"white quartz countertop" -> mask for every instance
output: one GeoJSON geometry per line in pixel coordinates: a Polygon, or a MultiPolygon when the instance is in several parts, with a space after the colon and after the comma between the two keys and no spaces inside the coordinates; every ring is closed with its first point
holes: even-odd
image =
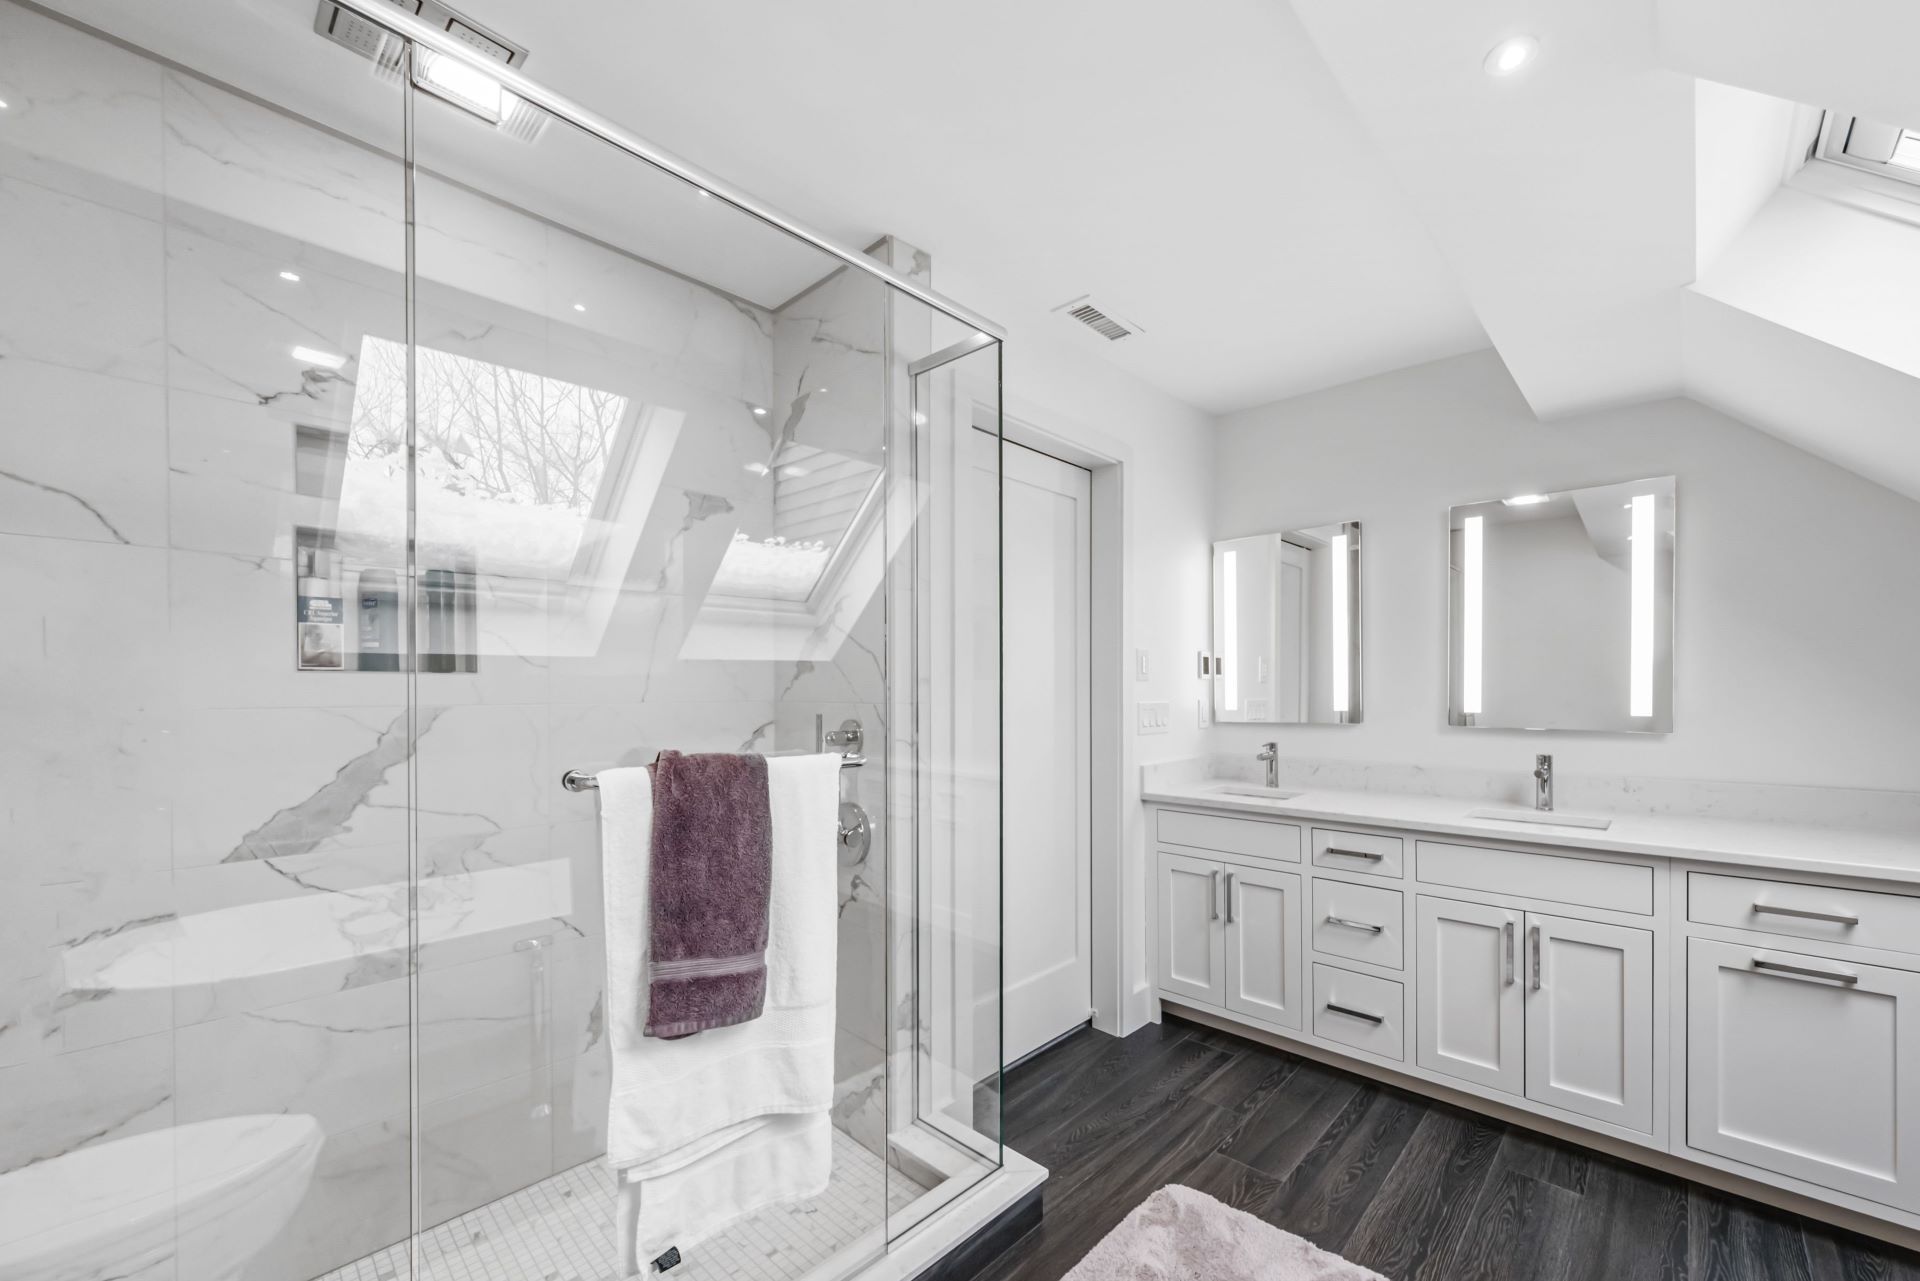
{"type": "Polygon", "coordinates": [[[1920,836],[1762,821],[1593,812],[1612,821],[1605,830],[1470,817],[1471,811],[1512,807],[1456,797],[1305,788],[1279,799],[1228,794],[1222,788],[1247,786],[1243,781],[1211,780],[1149,784],[1143,794],[1144,801],[1316,822],[1415,830],[1425,833],[1544,846],[1648,855],[1759,868],[1794,870],[1920,884],[1920,836]]]}

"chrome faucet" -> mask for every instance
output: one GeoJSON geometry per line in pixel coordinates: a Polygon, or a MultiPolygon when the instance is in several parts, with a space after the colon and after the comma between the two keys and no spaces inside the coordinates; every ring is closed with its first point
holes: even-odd
{"type": "Polygon", "coordinates": [[[1548,812],[1554,810],[1553,791],[1553,757],[1548,754],[1537,754],[1536,765],[1533,775],[1536,785],[1534,806],[1537,811],[1548,812]]]}
{"type": "Polygon", "coordinates": [[[1256,759],[1265,763],[1266,769],[1265,787],[1277,789],[1279,786],[1277,742],[1268,742],[1263,745],[1263,750],[1256,754],[1256,759]]]}

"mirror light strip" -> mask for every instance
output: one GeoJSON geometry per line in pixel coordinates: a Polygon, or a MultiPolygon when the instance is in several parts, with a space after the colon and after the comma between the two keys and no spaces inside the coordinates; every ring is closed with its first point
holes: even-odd
{"type": "Polygon", "coordinates": [[[1343,714],[1349,711],[1350,694],[1349,661],[1349,629],[1348,536],[1343,532],[1331,539],[1331,641],[1332,711],[1343,714]]]}
{"type": "Polygon", "coordinates": [[[1237,601],[1237,550],[1227,550],[1223,556],[1223,573],[1222,596],[1223,603],[1222,630],[1224,634],[1224,672],[1222,676],[1222,698],[1224,711],[1238,711],[1238,673],[1239,669],[1237,601]]]}
{"type": "Polygon", "coordinates": [[[1653,687],[1655,609],[1656,497],[1651,494],[1635,495],[1631,502],[1630,602],[1630,660],[1629,715],[1636,717],[1650,717],[1654,714],[1653,687]]]}
{"type": "Polygon", "coordinates": [[[1463,633],[1462,712],[1468,715],[1479,715],[1482,709],[1483,623],[1483,516],[1465,517],[1463,532],[1464,583],[1463,588],[1463,633]]]}

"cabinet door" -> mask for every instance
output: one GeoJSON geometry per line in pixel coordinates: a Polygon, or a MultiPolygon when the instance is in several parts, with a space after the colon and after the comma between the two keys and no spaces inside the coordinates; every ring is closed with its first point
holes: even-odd
{"type": "Polygon", "coordinates": [[[1222,866],[1213,861],[1162,851],[1159,855],[1159,955],[1161,991],[1177,997],[1184,996],[1218,1006],[1223,1005],[1226,989],[1224,935],[1221,918],[1222,866]]]}
{"type": "Polygon", "coordinates": [[[1301,876],[1292,873],[1228,865],[1223,869],[1225,876],[1226,1009],[1290,1028],[1301,1028],[1302,976],[1301,876]]]}
{"type": "Polygon", "coordinates": [[[1783,951],[1694,938],[1688,942],[1687,1139],[1692,1147],[1902,1209],[1920,1209],[1920,979],[1919,974],[1783,951]]]}
{"type": "Polygon", "coordinates": [[[1518,1095],[1524,1088],[1524,1002],[1518,974],[1517,952],[1522,913],[1506,909],[1421,895],[1417,897],[1416,1062],[1422,1067],[1518,1095]]]}
{"type": "Polygon", "coordinates": [[[1528,912],[1522,964],[1526,979],[1526,1096],[1532,1100],[1639,1131],[1651,1132],[1653,1117],[1653,993],[1652,934],[1644,930],[1528,912]]]}

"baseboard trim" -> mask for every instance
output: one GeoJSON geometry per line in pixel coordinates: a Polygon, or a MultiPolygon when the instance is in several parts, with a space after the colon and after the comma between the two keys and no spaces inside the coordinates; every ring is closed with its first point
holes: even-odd
{"type": "Polygon", "coordinates": [[[1225,1018],[1162,997],[1164,1013],[1439,1101],[1719,1190],[1914,1251],[1920,1251],[1920,1231],[1675,1156],[1665,1152],[1564,1123],[1557,1120],[1418,1078],[1225,1018]]]}

